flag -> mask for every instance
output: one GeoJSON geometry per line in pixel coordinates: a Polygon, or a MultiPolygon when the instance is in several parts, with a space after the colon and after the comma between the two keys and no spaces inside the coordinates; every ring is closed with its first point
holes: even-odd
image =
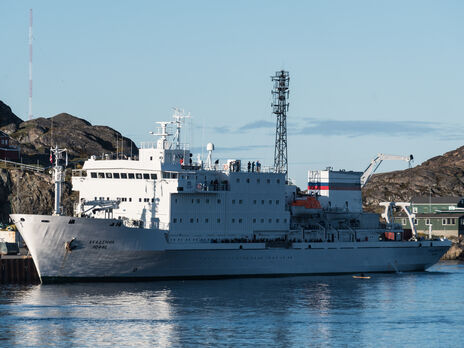
{"type": "Polygon", "coordinates": [[[53,163],[53,156],[51,152],[50,155],[50,162],[53,163]]]}

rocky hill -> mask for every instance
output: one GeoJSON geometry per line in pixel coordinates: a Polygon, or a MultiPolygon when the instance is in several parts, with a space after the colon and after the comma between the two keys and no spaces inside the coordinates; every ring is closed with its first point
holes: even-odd
{"type": "Polygon", "coordinates": [[[374,175],[368,183],[363,189],[363,204],[367,210],[379,212],[378,203],[382,201],[408,201],[415,196],[428,196],[430,193],[433,197],[454,196],[464,196],[464,146],[436,157],[430,159],[415,167],[401,171],[397,171],[379,174],[374,175]]]}
{"type": "MultiPolygon", "coordinates": [[[[15,143],[20,146],[22,163],[39,163],[45,166],[49,166],[50,147],[56,145],[69,151],[70,167],[77,166],[92,155],[100,156],[104,154],[113,155],[117,152],[126,156],[138,155],[138,149],[132,141],[110,127],[102,126],[95,126],[80,118],[64,113],[48,118],[38,118],[28,121],[23,121],[13,113],[10,107],[0,101],[0,130],[10,135],[11,139],[10,143],[15,143]]],[[[52,179],[50,173],[38,173],[9,168],[0,169],[0,221],[8,222],[8,214],[16,212],[46,214],[50,214],[53,208],[54,190],[52,179]]],[[[63,205],[66,212],[71,213],[76,194],[72,193],[70,183],[66,182],[63,194],[63,205]]]]}
{"type": "Polygon", "coordinates": [[[130,139],[123,137],[120,133],[109,127],[105,126],[95,126],[85,120],[66,113],[62,113],[49,118],[36,118],[29,121],[23,121],[13,114],[8,106],[0,101],[0,125],[0,129],[9,135],[21,148],[21,154],[23,162],[28,163],[37,163],[38,160],[42,165],[47,165],[49,157],[49,150],[51,146],[57,145],[62,148],[67,148],[71,160],[85,159],[92,155],[100,156],[103,154],[114,154],[117,152],[127,156],[139,154],[136,146],[130,139]]]}
{"type": "Polygon", "coordinates": [[[15,129],[22,121],[21,119],[14,114],[9,106],[4,103],[0,100],[0,128],[4,129],[8,133],[10,133],[9,129],[15,129]]]}

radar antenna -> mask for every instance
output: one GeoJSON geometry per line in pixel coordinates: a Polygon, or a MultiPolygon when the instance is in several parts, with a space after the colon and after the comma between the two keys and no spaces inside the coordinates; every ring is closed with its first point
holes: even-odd
{"type": "Polygon", "coordinates": [[[161,149],[166,149],[168,148],[168,144],[167,137],[173,135],[167,132],[167,127],[168,125],[174,123],[170,121],[163,121],[161,122],[155,122],[160,125],[161,131],[157,133],[153,132],[148,132],[154,136],[158,136],[162,137],[158,140],[157,147],[161,149]]]}
{"type": "Polygon", "coordinates": [[[287,130],[286,121],[289,104],[287,100],[289,96],[289,72],[282,70],[277,72],[271,78],[274,83],[274,87],[272,91],[273,100],[272,103],[273,114],[275,114],[277,119],[276,124],[276,137],[275,142],[274,167],[276,172],[288,174],[287,143],[287,130]]]}

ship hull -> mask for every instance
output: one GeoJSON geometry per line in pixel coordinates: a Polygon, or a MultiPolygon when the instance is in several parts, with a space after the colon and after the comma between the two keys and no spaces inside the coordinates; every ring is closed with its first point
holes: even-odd
{"type": "Polygon", "coordinates": [[[115,220],[76,218],[56,216],[13,214],[12,218],[29,249],[43,283],[70,281],[126,281],[160,279],[175,279],[309,275],[358,273],[424,271],[438,261],[451,245],[450,241],[425,241],[413,242],[399,241],[314,243],[295,243],[291,246],[274,248],[262,243],[196,243],[182,244],[168,243],[164,231],[118,226],[115,220]]]}

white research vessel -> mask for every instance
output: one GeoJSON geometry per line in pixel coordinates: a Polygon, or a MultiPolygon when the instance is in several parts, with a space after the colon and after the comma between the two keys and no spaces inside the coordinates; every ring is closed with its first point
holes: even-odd
{"type": "MultiPolygon", "coordinates": [[[[417,240],[412,222],[412,236],[406,236],[400,225],[394,223],[390,215],[395,203],[384,203],[387,224],[380,224],[378,214],[362,212],[360,172],[323,170],[308,172],[308,194],[301,195],[295,186],[287,182],[286,175],[254,163],[242,166],[240,160],[230,160],[221,165],[212,161],[213,144],[208,144],[208,158],[205,164],[193,161],[188,147],[180,144],[181,117],[177,112],[174,122],[159,122],[161,130],[157,144],[140,147],[138,159],[97,159],[93,157],[86,161],[82,169],[73,171],[72,184],[80,196],[74,216],[63,216],[60,209],[63,150],[56,148],[52,149],[55,156],[55,211],[53,215],[11,214],[12,218],[30,251],[42,282],[75,281],[138,280],[172,278],[196,278],[274,276],[384,272],[423,271],[438,261],[451,245],[449,240],[417,240]],[[170,124],[177,125],[175,135],[168,134],[170,124]]],[[[404,203],[398,204],[408,215],[411,222],[414,217],[404,203]]]]}

